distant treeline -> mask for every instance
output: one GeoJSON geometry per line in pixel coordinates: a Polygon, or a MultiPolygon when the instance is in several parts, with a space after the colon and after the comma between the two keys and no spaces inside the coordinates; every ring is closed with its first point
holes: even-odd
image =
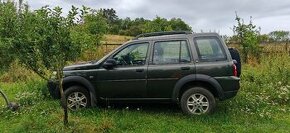
{"type": "MultiPolygon", "coordinates": [[[[257,37],[258,42],[262,44],[277,43],[288,43],[290,40],[290,33],[289,31],[279,30],[277,31],[273,31],[267,34],[258,34],[257,37]]],[[[238,38],[240,38],[237,35],[229,36],[224,35],[223,37],[228,44],[239,44],[238,38]]]]}
{"type": "Polygon", "coordinates": [[[131,36],[135,36],[142,33],[152,32],[167,31],[192,31],[192,28],[181,19],[179,18],[173,18],[168,20],[168,19],[157,16],[153,20],[149,20],[142,17],[138,18],[132,19],[128,17],[124,19],[119,18],[117,15],[116,11],[112,8],[108,9],[100,9],[99,12],[107,21],[108,25],[108,33],[110,34],[114,34],[131,36]]]}

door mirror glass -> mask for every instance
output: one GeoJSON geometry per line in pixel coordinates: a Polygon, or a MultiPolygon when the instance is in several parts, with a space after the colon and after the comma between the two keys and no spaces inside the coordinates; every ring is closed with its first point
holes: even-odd
{"type": "Polygon", "coordinates": [[[110,69],[114,68],[117,64],[115,59],[108,59],[103,65],[104,68],[106,69],[110,69]]]}

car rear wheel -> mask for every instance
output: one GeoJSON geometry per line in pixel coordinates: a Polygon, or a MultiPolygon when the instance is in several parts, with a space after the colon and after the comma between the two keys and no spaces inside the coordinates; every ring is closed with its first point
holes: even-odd
{"type": "Polygon", "coordinates": [[[199,115],[212,113],[216,105],[216,102],[214,97],[212,93],[206,89],[202,87],[193,87],[184,92],[181,98],[180,104],[181,106],[182,111],[186,114],[193,115],[199,115]]]}
{"type": "Polygon", "coordinates": [[[71,110],[78,110],[80,109],[89,107],[91,105],[90,100],[89,92],[83,87],[79,86],[73,86],[71,87],[70,87],[64,91],[64,92],[66,99],[67,107],[71,110]]]}

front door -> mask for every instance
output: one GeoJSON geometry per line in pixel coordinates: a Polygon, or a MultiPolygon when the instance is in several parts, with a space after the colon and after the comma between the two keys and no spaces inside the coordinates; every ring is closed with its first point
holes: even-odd
{"type": "Polygon", "coordinates": [[[147,63],[147,56],[149,45],[149,43],[144,43],[130,44],[115,54],[109,59],[115,59],[118,65],[112,69],[102,69],[98,72],[97,87],[99,95],[104,98],[142,98],[146,97],[147,93],[146,89],[147,63]]]}

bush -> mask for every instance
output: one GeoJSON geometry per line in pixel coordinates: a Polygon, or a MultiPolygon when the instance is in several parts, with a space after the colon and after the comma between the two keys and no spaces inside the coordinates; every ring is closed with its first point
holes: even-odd
{"type": "Polygon", "coordinates": [[[246,64],[248,61],[249,56],[256,58],[259,63],[260,59],[261,49],[259,46],[259,41],[258,37],[260,33],[260,32],[252,22],[252,20],[247,24],[244,23],[243,19],[241,19],[236,13],[236,19],[234,19],[238,22],[237,26],[234,26],[234,33],[236,33],[235,37],[236,37],[238,42],[242,47],[242,54],[243,60],[246,64]]]}
{"type": "Polygon", "coordinates": [[[43,91],[45,90],[48,90],[46,84],[47,83],[43,80],[31,80],[31,81],[23,83],[19,83],[22,84],[19,89],[20,89],[18,93],[16,94],[16,98],[15,98],[18,103],[23,107],[24,106],[30,106],[35,104],[41,101],[45,98],[47,97],[47,92],[43,91]]]}
{"type": "Polygon", "coordinates": [[[10,64],[10,65],[7,71],[3,72],[3,73],[0,77],[0,82],[23,82],[37,79],[38,78],[39,78],[35,73],[30,70],[27,69],[20,64],[18,60],[17,60],[10,64]]]}
{"type": "Polygon", "coordinates": [[[234,106],[234,108],[239,109],[244,112],[248,114],[258,114],[262,117],[266,117],[271,118],[273,113],[282,111],[285,112],[287,111],[287,108],[290,104],[290,79],[289,81],[290,73],[290,58],[286,53],[282,55],[269,56],[265,56],[261,58],[261,64],[254,67],[248,64],[244,64],[243,71],[241,78],[241,89],[237,96],[234,100],[229,102],[230,106],[234,106]]]}

